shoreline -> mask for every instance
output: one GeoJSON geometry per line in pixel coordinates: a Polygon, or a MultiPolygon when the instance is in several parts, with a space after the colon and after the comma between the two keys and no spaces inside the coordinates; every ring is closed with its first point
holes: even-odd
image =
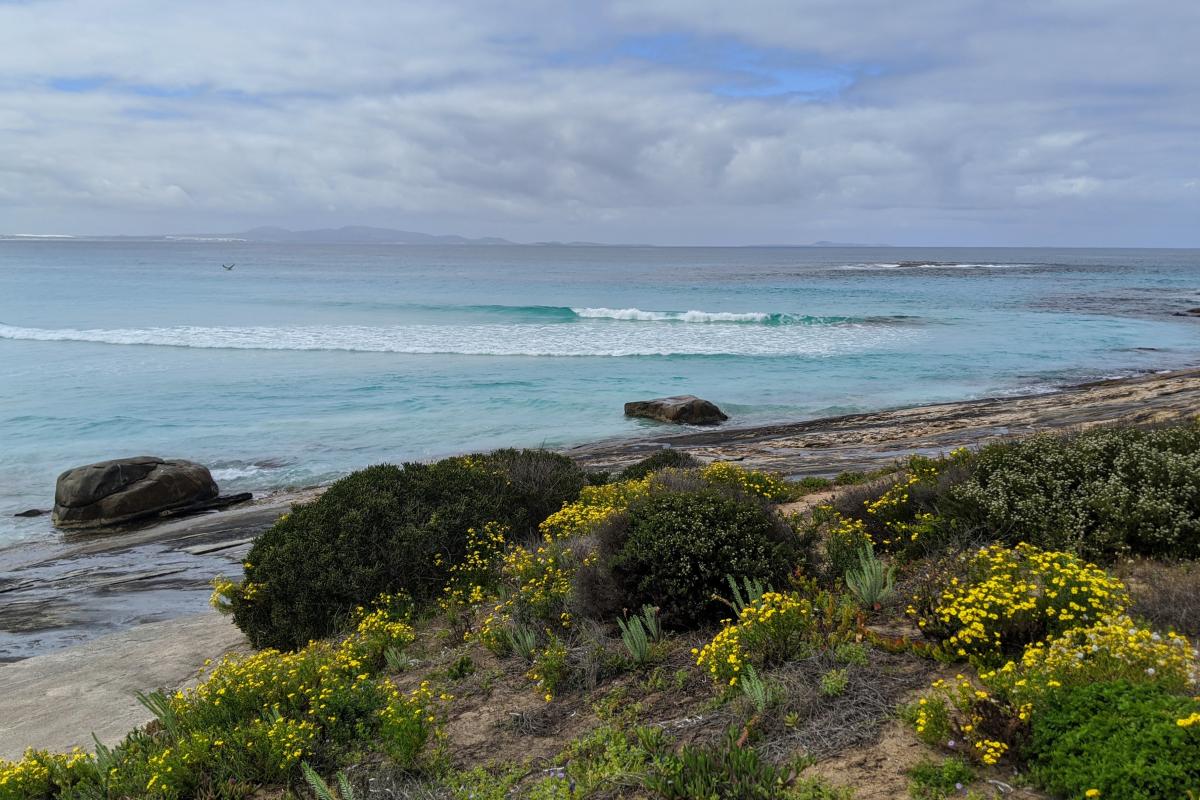
{"type": "MultiPolygon", "coordinates": [[[[616,470],[666,446],[682,449],[704,460],[727,460],[796,477],[807,475],[830,476],[845,470],[869,470],[889,465],[913,451],[934,454],[1045,430],[1068,430],[1121,421],[1144,424],[1177,421],[1200,413],[1200,367],[1165,373],[1083,383],[1046,394],[988,398],[908,407],[777,424],[663,431],[662,435],[606,440],[559,449],[590,470],[616,470]]],[[[241,563],[254,538],[294,504],[316,498],[325,486],[277,491],[228,509],[154,523],[106,534],[72,535],[53,545],[16,546],[3,552],[15,560],[0,580],[0,665],[82,644],[102,635],[204,611],[211,579],[218,574],[240,577],[241,563]]]]}

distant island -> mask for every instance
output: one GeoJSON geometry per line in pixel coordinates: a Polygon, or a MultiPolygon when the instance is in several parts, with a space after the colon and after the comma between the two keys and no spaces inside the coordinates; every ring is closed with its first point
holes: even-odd
{"type": "MultiPolygon", "coordinates": [[[[244,242],[286,244],[367,244],[390,245],[527,246],[564,247],[658,247],[663,245],[631,243],[614,244],[583,241],[541,241],[529,243],[517,242],[498,237],[466,237],[458,235],[444,235],[369,226],[349,226],[304,230],[295,230],[271,226],[260,226],[242,232],[147,235],[0,234],[0,240],[31,241],[39,240],[132,241],[244,242]]],[[[890,245],[819,241],[808,244],[766,244],[738,245],[744,247],[820,247],[824,248],[885,247],[890,245]]]]}

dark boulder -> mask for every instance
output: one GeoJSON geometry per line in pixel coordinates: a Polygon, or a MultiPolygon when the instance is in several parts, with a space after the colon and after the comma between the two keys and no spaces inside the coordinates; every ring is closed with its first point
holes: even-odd
{"type": "Polygon", "coordinates": [[[627,402],[624,407],[625,416],[643,417],[668,422],[701,425],[714,424],[727,420],[727,416],[713,403],[691,395],[685,395],[642,401],[627,402]]]}
{"type": "Polygon", "coordinates": [[[107,461],[70,469],[60,475],[57,481],[52,521],[61,528],[89,528],[115,525],[157,515],[162,512],[210,500],[218,496],[218,488],[207,467],[184,460],[166,460],[156,457],[145,456],[107,461]]]}

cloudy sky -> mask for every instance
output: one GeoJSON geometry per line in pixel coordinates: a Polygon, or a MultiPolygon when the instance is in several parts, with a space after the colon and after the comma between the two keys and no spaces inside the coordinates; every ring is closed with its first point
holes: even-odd
{"type": "Polygon", "coordinates": [[[300,228],[362,224],[528,240],[730,244],[831,240],[924,244],[1200,246],[1200,2],[1183,0],[622,0],[571,3],[563,0],[364,1],[0,0],[0,233],[142,233],[232,231],[265,224],[300,228]]]}

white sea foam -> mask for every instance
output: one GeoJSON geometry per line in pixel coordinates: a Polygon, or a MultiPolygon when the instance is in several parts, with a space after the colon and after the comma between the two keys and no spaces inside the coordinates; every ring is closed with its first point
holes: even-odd
{"type": "Polygon", "coordinates": [[[589,319],[606,319],[630,321],[673,321],[693,323],[762,323],[772,319],[773,315],[763,312],[709,312],[694,310],[684,312],[646,311],[636,308],[617,309],[601,307],[597,308],[571,308],[578,317],[589,319]]]}
{"type": "Polygon", "coordinates": [[[250,464],[242,466],[234,466],[222,468],[215,468],[211,470],[212,477],[219,482],[232,480],[254,476],[262,472],[262,468],[254,464],[250,464]]]}
{"type": "Polygon", "coordinates": [[[840,270],[855,271],[900,270],[964,270],[1028,268],[1044,265],[1017,263],[984,263],[928,262],[914,261],[912,262],[885,262],[844,265],[836,268],[840,270]]]}
{"type": "Polygon", "coordinates": [[[913,328],[880,324],[850,323],[835,325],[781,325],[748,327],[741,325],[652,326],[633,329],[620,325],[590,324],[523,323],[504,325],[443,325],[284,327],[204,327],[190,326],[112,329],[38,329],[0,324],[0,339],[202,348],[314,351],[353,351],[387,353],[519,356],[607,356],[682,355],[822,356],[884,348],[921,334],[913,328]]]}

